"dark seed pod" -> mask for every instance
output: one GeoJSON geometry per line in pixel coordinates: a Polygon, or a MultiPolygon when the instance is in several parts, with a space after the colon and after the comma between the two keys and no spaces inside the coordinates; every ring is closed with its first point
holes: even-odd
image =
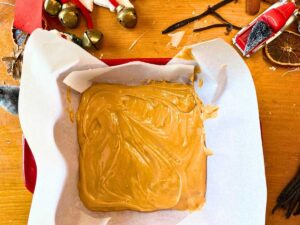
{"type": "Polygon", "coordinates": [[[272,215],[278,209],[282,209],[286,211],[285,216],[287,218],[288,218],[292,215],[296,215],[295,216],[300,214],[300,168],[299,168],[297,173],[294,177],[286,186],[280,194],[277,199],[276,204],[272,211],[272,215]]]}

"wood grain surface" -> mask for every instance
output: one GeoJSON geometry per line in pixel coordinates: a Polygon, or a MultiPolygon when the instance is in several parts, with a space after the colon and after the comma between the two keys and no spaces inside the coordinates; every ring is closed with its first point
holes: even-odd
{"type": "MultiPolygon", "coordinates": [[[[255,84],[257,92],[260,114],[268,191],[268,202],[266,220],[266,225],[300,225],[300,217],[293,217],[288,220],[283,217],[283,212],[278,211],[275,215],[271,215],[271,210],[279,193],[295,173],[299,165],[300,151],[300,71],[285,74],[290,68],[274,67],[264,60],[262,52],[259,52],[246,61],[251,71],[255,84]]],[[[206,9],[208,4],[215,4],[218,0],[201,1],[193,0],[167,0],[163,1],[153,0],[136,0],[134,3],[137,9],[139,21],[137,27],[131,31],[123,28],[116,22],[115,15],[105,9],[96,6],[92,15],[96,28],[102,31],[105,37],[102,49],[93,53],[96,57],[109,58],[152,57],[173,57],[182,46],[219,37],[224,39],[230,43],[232,37],[236,32],[226,36],[223,29],[219,28],[199,33],[191,33],[193,28],[209,25],[215,23],[216,19],[210,16],[180,29],[187,32],[178,48],[171,48],[167,45],[171,38],[160,33],[164,28],[177,21],[199,13],[206,9]],[[130,51],[129,48],[137,38],[136,44],[130,51]]],[[[32,195],[26,190],[23,184],[22,165],[22,132],[17,118],[0,109],[0,225],[23,225],[27,223],[32,195]]],[[[14,7],[0,4],[0,57],[9,55],[12,51],[13,47],[10,30],[13,19],[14,7]]],[[[232,3],[218,11],[226,18],[238,25],[244,26],[254,18],[245,14],[245,0],[239,0],[236,4],[232,3]]],[[[4,65],[0,62],[0,84],[18,84],[6,72],[4,65]]],[[[72,32],[81,36],[86,23],[82,20],[79,28],[72,32]]],[[[261,12],[268,6],[262,3],[261,12]]]]}

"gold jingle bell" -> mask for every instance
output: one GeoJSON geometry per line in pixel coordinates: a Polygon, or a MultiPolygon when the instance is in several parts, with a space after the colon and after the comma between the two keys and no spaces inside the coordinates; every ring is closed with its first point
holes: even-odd
{"type": "Polygon", "coordinates": [[[116,9],[117,13],[117,19],[120,23],[123,26],[127,28],[132,28],[136,26],[137,21],[137,17],[136,12],[134,8],[127,8],[123,6],[119,5],[116,9]]]}
{"type": "Polygon", "coordinates": [[[87,49],[93,49],[91,48],[99,49],[103,38],[103,36],[102,32],[98,31],[94,29],[88,29],[83,35],[82,42],[82,46],[87,49]]]}
{"type": "Polygon", "coordinates": [[[58,16],[61,23],[64,27],[70,28],[74,28],[78,25],[79,19],[79,15],[78,10],[77,10],[75,5],[71,3],[66,3],[62,5],[62,10],[60,11],[58,16]]]}
{"type": "Polygon", "coordinates": [[[62,6],[60,2],[56,0],[45,0],[44,5],[44,9],[48,14],[52,16],[56,16],[61,10],[62,6]]]}

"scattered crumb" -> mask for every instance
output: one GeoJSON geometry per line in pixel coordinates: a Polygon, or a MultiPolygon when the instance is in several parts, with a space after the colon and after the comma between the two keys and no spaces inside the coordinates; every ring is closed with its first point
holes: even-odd
{"type": "Polygon", "coordinates": [[[179,32],[168,34],[169,37],[171,37],[171,39],[169,43],[168,42],[168,46],[175,47],[176,49],[179,45],[185,33],[185,31],[179,31],[179,32]]]}
{"type": "Polygon", "coordinates": [[[128,49],[128,50],[132,50],[138,42],[145,34],[147,31],[145,31],[145,32],[141,34],[138,38],[134,40],[128,49]]]}
{"type": "Polygon", "coordinates": [[[201,72],[200,66],[198,65],[196,65],[194,71],[195,74],[197,74],[201,72]]]}
{"type": "Polygon", "coordinates": [[[102,59],[104,55],[102,52],[99,57],[99,59],[102,59]]]}
{"type": "Polygon", "coordinates": [[[219,107],[217,106],[210,105],[206,105],[203,109],[204,117],[205,121],[207,119],[211,119],[216,118],[218,113],[219,107]]]}
{"type": "Polygon", "coordinates": [[[203,79],[199,79],[198,82],[198,86],[199,88],[203,87],[203,79]]]}
{"type": "Polygon", "coordinates": [[[277,68],[273,66],[272,66],[268,68],[270,69],[268,70],[275,71],[276,71],[277,68]]]}
{"type": "Polygon", "coordinates": [[[192,12],[192,15],[195,15],[196,13],[194,9],[192,12]]]}
{"type": "Polygon", "coordinates": [[[204,149],[204,150],[207,156],[210,156],[214,154],[213,151],[207,148],[204,149]]]}

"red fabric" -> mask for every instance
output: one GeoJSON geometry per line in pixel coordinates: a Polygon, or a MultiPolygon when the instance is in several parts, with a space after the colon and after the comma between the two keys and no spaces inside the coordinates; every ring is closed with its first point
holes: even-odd
{"type": "Polygon", "coordinates": [[[15,8],[14,27],[15,27],[27,33],[31,33],[32,32],[37,28],[42,28],[42,16],[43,4],[43,0],[16,0],[15,3],[15,8]]]}
{"type": "Polygon", "coordinates": [[[116,8],[120,5],[119,4],[116,0],[109,0],[112,5],[116,8]]]}

